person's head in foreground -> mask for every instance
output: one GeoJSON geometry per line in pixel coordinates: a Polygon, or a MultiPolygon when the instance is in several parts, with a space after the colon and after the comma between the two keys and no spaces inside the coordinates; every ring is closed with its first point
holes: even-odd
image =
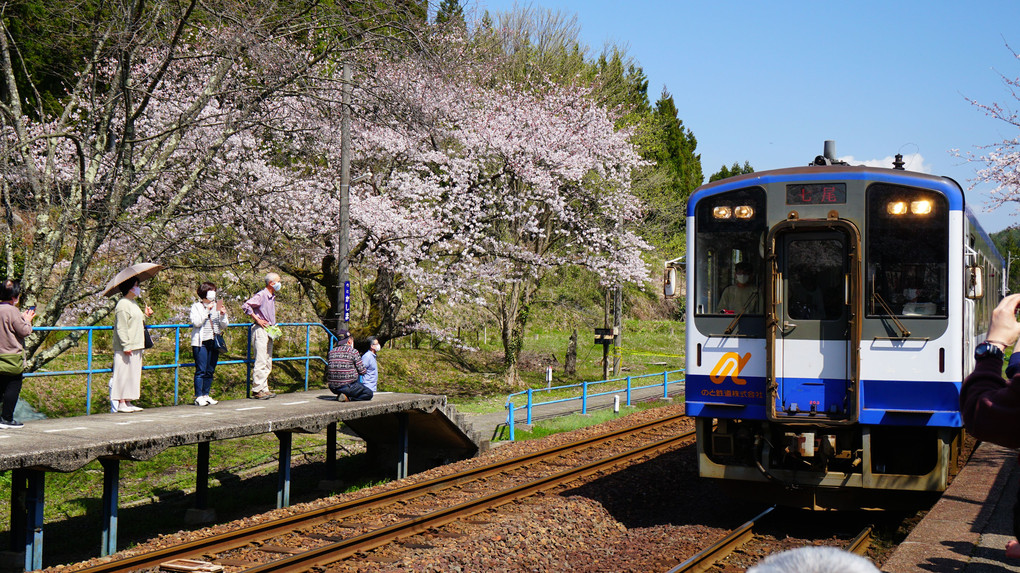
{"type": "Polygon", "coordinates": [[[879,573],[879,571],[868,559],[834,547],[818,546],[809,546],[790,550],[770,556],[748,570],[747,573],[879,573]]]}

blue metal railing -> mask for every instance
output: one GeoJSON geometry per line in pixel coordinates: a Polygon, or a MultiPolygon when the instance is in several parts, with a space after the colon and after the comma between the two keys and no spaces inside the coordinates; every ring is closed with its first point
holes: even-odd
{"type": "Polygon", "coordinates": [[[672,371],[591,382],[535,389],[530,389],[508,395],[506,404],[507,414],[507,425],[509,429],[509,441],[515,441],[515,412],[526,409],[526,424],[532,424],[533,410],[537,407],[577,400],[581,401],[581,414],[587,414],[589,400],[595,398],[618,393],[622,391],[626,391],[626,405],[631,407],[633,391],[662,386],[662,398],[669,398],[669,384],[676,384],[684,382],[684,376],[672,380],[668,379],[671,374],[684,373],[683,369],[672,371]],[[535,402],[535,394],[544,392],[549,393],[558,390],[567,390],[572,388],[580,389],[580,395],[550,400],[543,402],[535,402]],[[626,381],[625,387],[592,393],[588,390],[592,387],[611,383],[626,381]],[[634,380],[650,377],[661,378],[661,382],[638,386],[633,385],[634,380]],[[514,397],[526,397],[525,403],[519,406],[514,404],[514,397]]]}
{"type": "MultiPolygon", "coordinates": [[[[86,375],[86,416],[92,412],[92,383],[94,374],[112,373],[112,368],[94,368],[94,332],[99,331],[113,331],[113,326],[70,326],[68,327],[35,327],[32,331],[51,332],[63,332],[86,331],[87,346],[86,369],[81,370],[42,371],[26,372],[25,377],[80,375],[86,375]]],[[[173,330],[174,338],[174,362],[169,364],[145,364],[142,370],[174,369],[174,405],[179,401],[180,368],[194,368],[194,362],[181,362],[181,330],[186,329],[187,333],[184,339],[190,357],[190,324],[165,324],[163,325],[147,325],[148,330],[173,330]]],[[[328,335],[329,345],[327,351],[332,349],[336,341],[335,335],[322,323],[278,323],[279,327],[305,327],[305,355],[298,356],[273,357],[272,362],[297,361],[305,361],[304,389],[308,390],[310,365],[313,359],[326,364],[326,357],[311,354],[311,336],[313,328],[322,330],[328,335]]],[[[228,328],[246,329],[246,344],[245,359],[220,360],[217,365],[246,364],[246,379],[247,391],[250,395],[251,376],[253,365],[251,329],[256,325],[248,323],[230,324],[228,328]]]]}

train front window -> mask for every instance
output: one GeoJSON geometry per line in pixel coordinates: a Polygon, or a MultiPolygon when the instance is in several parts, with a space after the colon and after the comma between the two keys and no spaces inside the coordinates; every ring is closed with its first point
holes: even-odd
{"type": "Polygon", "coordinates": [[[893,316],[913,318],[945,317],[947,312],[948,264],[948,201],[943,194],[930,190],[884,184],[874,184],[867,191],[868,228],[866,254],[867,259],[866,312],[869,317],[893,316]]]}
{"type": "Polygon", "coordinates": [[[696,234],[695,241],[695,285],[694,302],[696,315],[761,315],[764,307],[763,292],[764,278],[761,252],[766,228],[764,190],[756,187],[737,190],[708,197],[700,201],[695,209],[696,234]]]}

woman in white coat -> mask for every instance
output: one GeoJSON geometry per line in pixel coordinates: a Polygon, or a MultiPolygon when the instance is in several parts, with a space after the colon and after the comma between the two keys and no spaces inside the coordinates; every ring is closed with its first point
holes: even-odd
{"type": "Polygon", "coordinates": [[[210,396],[211,387],[220,351],[215,340],[215,335],[224,333],[229,323],[227,313],[223,301],[217,299],[216,286],[210,282],[203,282],[198,286],[197,293],[200,300],[193,304],[190,311],[190,318],[192,326],[191,344],[195,363],[194,385],[195,389],[195,404],[199,406],[207,406],[219,402],[210,396]]]}

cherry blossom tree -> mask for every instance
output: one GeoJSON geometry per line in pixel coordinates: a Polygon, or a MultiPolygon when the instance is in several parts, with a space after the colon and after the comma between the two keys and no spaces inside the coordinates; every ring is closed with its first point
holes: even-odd
{"type": "MultiPolygon", "coordinates": [[[[533,297],[550,270],[566,264],[590,268],[606,284],[645,280],[647,272],[640,256],[647,246],[632,230],[642,208],[631,192],[631,172],[642,165],[626,130],[614,129],[614,118],[584,82],[511,81],[460,36],[438,37],[408,50],[394,50],[395,17],[377,12],[367,21],[346,11],[319,13],[319,3],[284,8],[221,3],[222,12],[193,15],[200,5],[134,3],[105,25],[116,33],[100,34],[88,60],[70,82],[58,116],[23,107],[16,76],[17,48],[8,34],[0,36],[0,62],[6,97],[0,102],[5,245],[10,273],[15,251],[24,259],[25,303],[40,299],[41,325],[72,317],[77,324],[93,324],[108,314],[111,305],[96,293],[121,265],[141,260],[186,261],[201,253],[216,253],[221,264],[271,262],[297,278],[324,320],[335,312],[335,279],[340,101],[339,64],[355,65],[355,172],[371,176],[351,189],[353,272],[362,277],[373,308],[364,332],[392,338],[424,327],[428,310],[437,304],[470,304],[488,309],[501,325],[508,380],[517,381],[516,367],[533,297]],[[368,49],[388,41],[390,50],[368,49]]],[[[37,354],[39,365],[76,342],[71,336],[37,354]]],[[[424,39],[409,27],[401,41],[424,39]]]]}
{"type": "MultiPolygon", "coordinates": [[[[990,192],[991,197],[990,208],[995,208],[1009,202],[1020,202],[1020,134],[1011,138],[1007,138],[1000,142],[983,146],[983,152],[976,154],[968,154],[967,159],[985,165],[976,172],[976,180],[996,185],[990,192]]],[[[969,102],[980,109],[987,115],[1008,124],[1013,129],[1020,128],[1020,113],[1016,112],[1016,107],[997,103],[987,104],[968,98],[969,102]]],[[[1002,75],[1003,83],[1009,90],[1014,100],[1020,100],[1020,77],[1014,78],[1002,75]]],[[[1020,55],[1007,46],[1016,59],[1020,61],[1020,55]]]]}
{"type": "MultiPolygon", "coordinates": [[[[402,25],[415,20],[392,8],[379,9],[373,2],[279,4],[275,2],[141,2],[108,3],[90,19],[77,22],[88,50],[73,76],[65,78],[66,89],[58,113],[48,113],[20,55],[19,41],[5,20],[0,20],[0,189],[4,216],[3,235],[8,275],[13,273],[16,259],[23,261],[22,280],[25,304],[40,303],[36,325],[54,325],[70,312],[78,324],[94,324],[108,314],[113,306],[96,294],[120,266],[141,260],[166,261],[184,249],[215,237],[244,241],[244,235],[231,236],[231,222],[222,219],[239,200],[258,206],[287,184],[286,156],[272,151],[273,141],[297,137],[288,118],[298,103],[324,90],[336,91],[334,77],[336,60],[400,35],[402,25]]],[[[36,355],[33,364],[43,363],[77,342],[71,335],[36,355]]],[[[244,212],[245,218],[266,219],[265,209],[244,212]]],[[[30,339],[27,350],[35,354],[43,337],[30,339]]],[[[402,39],[416,37],[408,28],[402,39]]]]}
{"type": "MultiPolygon", "coordinates": [[[[401,305],[410,293],[414,299],[408,321],[384,336],[422,326],[423,311],[436,302],[479,305],[488,308],[501,326],[508,380],[517,381],[516,367],[533,297],[548,272],[561,265],[579,265],[593,270],[606,284],[643,281],[648,275],[640,255],[648,246],[633,232],[641,207],[630,191],[631,170],[643,165],[625,131],[616,130],[610,112],[594,102],[589,88],[548,84],[537,90],[507,84],[486,88],[490,68],[472,60],[469,46],[452,40],[440,62],[463,62],[457,69],[427,67],[419,59],[380,60],[371,65],[371,77],[362,77],[354,98],[358,103],[355,130],[356,168],[373,174],[370,181],[352,188],[351,210],[354,251],[363,269],[376,269],[375,293],[386,292],[401,305]]],[[[311,201],[327,208],[307,211],[308,197],[289,195],[274,207],[286,236],[320,244],[333,233],[331,196],[311,201]]],[[[316,140],[315,148],[331,148],[332,141],[316,140]]],[[[330,188],[324,179],[316,186],[325,193],[330,188]]],[[[321,130],[318,134],[326,138],[336,130],[321,130]]],[[[383,310],[377,314],[393,319],[395,314],[383,310]]],[[[322,252],[323,260],[332,260],[333,253],[322,252]]],[[[328,172],[320,169],[313,178],[328,172]]]]}

